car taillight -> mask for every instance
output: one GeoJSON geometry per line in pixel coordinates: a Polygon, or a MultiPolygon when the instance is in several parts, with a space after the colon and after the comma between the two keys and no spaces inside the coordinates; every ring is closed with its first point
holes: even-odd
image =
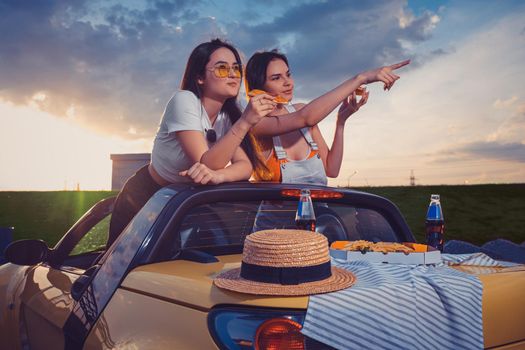
{"type": "Polygon", "coordinates": [[[276,350],[280,349],[295,350],[305,350],[305,337],[300,331],[302,327],[301,324],[289,319],[283,318],[274,318],[266,321],[258,327],[255,338],[255,350],[276,350]]]}
{"type": "MultiPolygon", "coordinates": [[[[343,193],[338,192],[334,191],[320,190],[312,189],[311,188],[310,193],[311,198],[316,199],[338,198],[342,198],[343,197],[343,193]]],[[[285,189],[280,191],[282,196],[291,197],[295,197],[299,198],[301,193],[301,189],[285,189]]]]}
{"type": "Polygon", "coordinates": [[[225,306],[212,309],[208,315],[208,327],[213,338],[217,344],[221,349],[251,350],[256,349],[264,350],[293,349],[304,349],[304,337],[300,332],[305,315],[305,310],[289,310],[225,306]]]}

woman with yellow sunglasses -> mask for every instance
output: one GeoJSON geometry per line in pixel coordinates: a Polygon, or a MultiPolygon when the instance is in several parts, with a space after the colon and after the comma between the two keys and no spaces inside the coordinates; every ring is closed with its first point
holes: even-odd
{"type": "Polygon", "coordinates": [[[248,131],[276,107],[272,97],[266,94],[262,94],[254,98],[242,114],[236,101],[242,79],[242,68],[239,54],[233,46],[218,39],[198,45],[191,54],[188,60],[183,77],[180,90],[176,92],[167,105],[154,141],[150,164],[142,168],[126,182],[116,201],[110,225],[110,236],[108,240],[108,247],[112,243],[153,194],[161,188],[171,183],[192,182],[204,184],[211,184],[248,179],[252,172],[252,161],[256,156],[252,149],[252,145],[244,138],[248,131]]]}

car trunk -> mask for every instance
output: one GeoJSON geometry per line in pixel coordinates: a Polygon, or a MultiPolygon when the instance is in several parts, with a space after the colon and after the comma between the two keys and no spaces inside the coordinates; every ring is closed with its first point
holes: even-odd
{"type": "MultiPolygon", "coordinates": [[[[306,309],[308,304],[308,297],[290,297],[258,296],[227,291],[213,285],[213,277],[222,271],[240,266],[241,255],[218,256],[219,262],[207,264],[181,260],[158,263],[138,267],[129,273],[121,286],[125,289],[155,297],[181,305],[206,312],[216,305],[223,304],[229,304],[298,309],[306,309]]],[[[525,340],[525,299],[522,292],[525,288],[525,266],[510,268],[496,268],[462,267],[456,268],[465,272],[478,275],[483,284],[483,325],[485,347],[491,347],[500,346],[525,340]]]]}
{"type": "MultiPolygon", "coordinates": [[[[484,341],[484,346],[488,348],[510,344],[525,340],[525,296],[523,292],[525,289],[525,266],[521,266],[508,268],[484,267],[457,267],[458,270],[469,273],[478,275],[483,285],[483,301],[482,306],[484,341]]],[[[525,346],[525,342],[520,345],[525,346]]]]}
{"type": "Polygon", "coordinates": [[[240,266],[241,255],[218,256],[219,262],[205,264],[183,260],[179,260],[141,266],[130,272],[122,284],[124,288],[155,296],[202,310],[208,310],[219,304],[231,304],[300,309],[306,309],[309,297],[289,297],[257,296],[227,291],[213,285],[213,277],[222,271],[240,266]]]}

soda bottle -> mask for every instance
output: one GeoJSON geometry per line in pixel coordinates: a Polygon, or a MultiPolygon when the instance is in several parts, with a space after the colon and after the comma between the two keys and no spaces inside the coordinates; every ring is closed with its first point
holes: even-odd
{"type": "Polygon", "coordinates": [[[302,189],[301,192],[296,213],[295,222],[297,228],[305,230],[315,231],[316,223],[316,219],[310,194],[310,191],[307,189],[302,189]]]}
{"type": "Polygon", "coordinates": [[[427,211],[426,222],[425,220],[427,245],[431,246],[443,252],[444,236],[444,219],[440,202],[440,198],[439,194],[432,194],[430,203],[427,211]]]}

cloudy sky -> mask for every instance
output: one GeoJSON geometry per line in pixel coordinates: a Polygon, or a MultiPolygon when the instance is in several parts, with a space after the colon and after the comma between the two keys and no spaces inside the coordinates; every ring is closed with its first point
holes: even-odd
{"type": "MultiPolygon", "coordinates": [[[[329,182],[333,185],[407,185],[412,170],[418,184],[464,184],[525,182],[525,5],[522,1],[403,1],[399,0],[355,1],[300,1],[138,0],[122,1],[0,0],[0,164],[0,190],[48,190],[80,187],[84,189],[110,189],[111,153],[148,153],[165,104],[179,85],[186,59],[194,46],[215,37],[227,39],[239,48],[246,61],[255,50],[278,48],[287,54],[296,83],[296,100],[306,102],[365,69],[410,58],[414,63],[400,71],[401,79],[391,91],[385,93],[380,85],[372,85],[369,103],[347,122],[344,161],[340,177],[329,182]]],[[[333,114],[319,125],[326,139],[331,143],[335,119],[333,114]]]]}

